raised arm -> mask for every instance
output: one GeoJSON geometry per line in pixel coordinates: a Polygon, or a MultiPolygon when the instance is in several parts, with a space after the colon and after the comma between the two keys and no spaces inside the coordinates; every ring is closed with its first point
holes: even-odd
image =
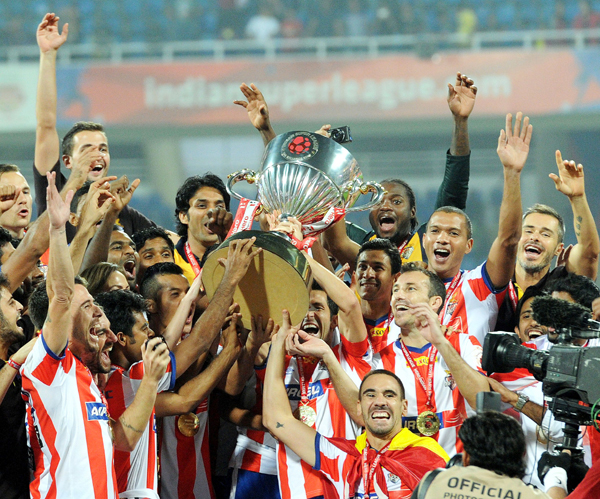
{"type": "Polygon", "coordinates": [[[309,256],[306,255],[310,265],[314,278],[327,294],[339,307],[339,313],[338,313],[340,333],[346,337],[350,342],[355,343],[363,341],[367,336],[367,331],[365,326],[359,301],[354,292],[341,280],[309,256]]]}
{"type": "Polygon", "coordinates": [[[117,177],[104,177],[94,182],[91,186],[82,210],[76,233],[69,247],[70,254],[75,274],[78,274],[89,242],[94,235],[97,229],[97,225],[103,218],[110,208],[110,205],[115,201],[114,196],[110,194],[108,181],[117,177]]]}
{"type": "Polygon", "coordinates": [[[265,148],[276,135],[271,125],[270,120],[268,106],[260,90],[253,84],[248,85],[242,82],[240,89],[248,101],[238,100],[234,101],[234,104],[244,107],[247,111],[251,123],[260,132],[265,148]]]}
{"type": "Polygon", "coordinates": [[[164,331],[163,336],[168,345],[171,350],[175,349],[178,342],[180,341],[182,332],[186,321],[190,314],[190,310],[193,304],[196,300],[198,298],[201,286],[201,275],[197,275],[192,284],[181,301],[174,315],[164,331]]]}
{"type": "Polygon", "coordinates": [[[176,393],[164,392],[157,396],[156,405],[156,417],[162,417],[181,414],[192,411],[216,388],[220,381],[227,373],[240,354],[242,347],[238,338],[236,326],[241,314],[234,314],[228,327],[223,331],[222,338],[223,349],[206,369],[179,388],[176,393]]]}
{"type": "Polygon", "coordinates": [[[74,292],[74,273],[67,245],[65,225],[70,215],[70,202],[73,196],[73,192],[69,191],[64,202],[55,186],[55,173],[48,173],[47,204],[47,211],[50,223],[50,247],[48,271],[46,283],[49,303],[48,314],[43,329],[43,338],[48,348],[57,355],[61,354],[67,343],[72,324],[70,309],[72,299],[74,292]]]}
{"type": "Polygon", "coordinates": [[[56,129],[57,111],[56,64],[57,51],[67,39],[68,33],[68,24],[63,25],[62,35],[59,31],[58,26],[59,17],[52,13],[48,13],[44,17],[37,30],[37,42],[40,49],[40,68],[38,82],[36,106],[36,114],[37,124],[36,128],[35,167],[42,176],[52,170],[60,156],[58,133],[56,129]]]}
{"type": "Polygon", "coordinates": [[[5,364],[0,371],[0,403],[1,405],[7,392],[17,374],[18,374],[20,367],[25,361],[28,355],[31,351],[38,337],[35,337],[29,341],[10,357],[10,361],[5,364]]]}
{"type": "Polygon", "coordinates": [[[322,233],[322,241],[323,247],[333,255],[342,265],[349,264],[350,271],[354,271],[356,266],[356,259],[360,249],[360,245],[348,237],[346,230],[345,216],[322,233]]]}
{"type": "Polygon", "coordinates": [[[362,415],[358,409],[357,401],[359,397],[358,387],[344,370],[332,349],[325,341],[308,334],[300,329],[297,334],[293,336],[288,335],[286,342],[286,347],[289,355],[294,355],[307,356],[321,359],[325,364],[328,370],[335,392],[344,408],[355,423],[360,426],[364,426],[364,421],[362,415]]]}
{"type": "Polygon", "coordinates": [[[313,467],[316,462],[315,443],[316,431],[293,417],[284,381],[285,340],[289,333],[296,334],[297,328],[291,328],[289,315],[288,311],[283,311],[283,322],[279,331],[273,339],[265,376],[263,400],[263,425],[280,441],[289,447],[304,461],[313,467]]]}
{"type": "Polygon", "coordinates": [[[442,331],[437,315],[429,304],[423,303],[414,305],[409,305],[412,311],[417,320],[417,326],[423,336],[435,346],[447,365],[460,392],[472,408],[476,409],[476,396],[478,392],[491,390],[486,377],[477,371],[465,361],[446,337],[442,331]]]}
{"type": "Polygon", "coordinates": [[[512,126],[512,116],[509,112],[506,117],[506,130],[501,130],[498,142],[497,152],[503,166],[504,180],[503,198],[500,208],[498,235],[493,243],[489,253],[486,268],[492,284],[497,289],[502,288],[508,284],[513,275],[516,261],[517,248],[521,233],[522,224],[521,220],[522,212],[520,182],[521,173],[528,156],[533,127],[529,123],[529,117],[523,118],[522,113],[518,112],[516,116],[514,130],[512,126]]]}
{"type": "Polygon", "coordinates": [[[439,188],[435,208],[443,206],[453,206],[465,210],[470,176],[470,148],[468,128],[468,119],[474,107],[477,90],[472,79],[458,72],[455,84],[448,84],[448,106],[453,116],[454,124],[451,145],[446,158],[446,165],[443,180],[439,188]]]}
{"type": "Polygon", "coordinates": [[[114,444],[119,450],[130,452],[134,450],[137,443],[143,434],[153,410],[157,394],[159,381],[165,373],[170,361],[169,350],[161,338],[152,338],[144,343],[141,348],[144,365],[144,375],[133,401],[122,414],[117,421],[113,420],[114,444]]]}
{"type": "Polygon", "coordinates": [[[130,185],[127,176],[123,176],[111,185],[111,192],[114,197],[114,202],[111,203],[107,212],[103,220],[92,239],[85,253],[81,268],[84,270],[99,262],[107,261],[108,253],[112,231],[122,209],[127,206],[140,183],[139,179],[134,180],[130,185]]]}
{"type": "Polygon", "coordinates": [[[574,225],[577,243],[570,252],[566,265],[568,271],[591,278],[595,281],[598,271],[598,259],[600,252],[600,240],[594,219],[589,206],[585,192],[583,165],[562,159],[561,151],[556,150],[556,161],[558,169],[558,175],[552,173],[548,175],[554,182],[557,190],[567,196],[571,205],[574,221],[574,225]]]}
{"type": "Polygon", "coordinates": [[[263,345],[271,340],[272,336],[279,330],[279,326],[275,325],[274,321],[270,318],[264,323],[262,316],[254,317],[251,317],[251,331],[237,360],[227,375],[227,378],[224,390],[228,395],[237,396],[242,392],[246,383],[253,373],[258,353],[263,345]]]}
{"type": "Polygon", "coordinates": [[[220,259],[225,268],[224,275],[208,307],[195,324],[189,336],[179,344],[174,352],[177,368],[177,376],[182,375],[196,359],[210,347],[221,329],[232,301],[234,292],[237,286],[246,273],[252,260],[261,252],[261,248],[253,249],[254,238],[232,241],[229,246],[227,259],[220,259]]]}

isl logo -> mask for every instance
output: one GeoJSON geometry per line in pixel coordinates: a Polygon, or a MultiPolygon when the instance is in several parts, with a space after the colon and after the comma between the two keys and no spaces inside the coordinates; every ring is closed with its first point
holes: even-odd
{"type": "Polygon", "coordinates": [[[314,134],[307,132],[295,132],[285,139],[281,147],[281,155],[288,160],[305,160],[314,156],[318,151],[318,142],[317,138],[314,134]]]}

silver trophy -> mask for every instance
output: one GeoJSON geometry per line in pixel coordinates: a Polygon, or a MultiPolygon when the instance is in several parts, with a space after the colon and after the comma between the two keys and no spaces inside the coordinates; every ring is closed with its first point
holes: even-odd
{"type": "Polygon", "coordinates": [[[258,192],[258,199],[267,213],[279,213],[281,217],[295,216],[303,226],[322,220],[332,207],[342,208],[347,212],[367,210],[381,201],[385,190],[376,182],[364,182],[356,159],[342,146],[331,139],[314,133],[298,131],[279,135],[268,144],[262,160],[262,169],[258,172],[251,170],[242,170],[228,176],[227,191],[237,199],[243,198],[233,190],[233,186],[240,181],[257,184],[258,192]],[[371,200],[366,204],[355,206],[358,196],[372,192],[371,200]]]}
{"type": "MultiPolygon", "coordinates": [[[[331,139],[314,133],[298,131],[279,135],[270,142],[265,151],[261,171],[242,170],[230,175],[227,185],[228,192],[237,199],[243,198],[232,189],[240,181],[257,184],[258,200],[266,213],[277,213],[281,221],[290,216],[296,217],[302,225],[303,236],[315,235],[327,228],[336,219],[330,214],[338,208],[338,214],[368,209],[381,201],[385,191],[378,183],[364,182],[356,161],[346,149],[331,139]],[[370,202],[359,206],[354,206],[360,195],[372,193],[370,202]]],[[[222,278],[224,271],[218,260],[227,256],[228,247],[231,241],[252,236],[256,237],[255,245],[263,248],[262,252],[256,257],[234,295],[234,302],[239,304],[244,326],[249,329],[251,316],[262,315],[264,324],[269,317],[281,325],[282,309],[289,310],[292,324],[300,323],[307,313],[309,305],[309,291],[312,285],[312,277],[309,264],[304,255],[285,234],[277,232],[245,231],[233,235],[223,242],[207,259],[203,268],[202,278],[209,300],[213,296],[222,278]]]]}

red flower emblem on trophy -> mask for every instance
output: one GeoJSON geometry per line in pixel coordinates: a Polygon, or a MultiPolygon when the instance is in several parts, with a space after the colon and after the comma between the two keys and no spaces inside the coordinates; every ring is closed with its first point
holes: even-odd
{"type": "Polygon", "coordinates": [[[301,135],[294,138],[294,140],[290,142],[288,148],[291,154],[300,155],[305,153],[311,149],[312,143],[311,139],[306,136],[301,135]]]}

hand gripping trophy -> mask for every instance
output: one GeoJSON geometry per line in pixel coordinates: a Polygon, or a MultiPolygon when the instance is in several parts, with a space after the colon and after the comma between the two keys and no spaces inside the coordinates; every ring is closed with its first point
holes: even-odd
{"type": "Polygon", "coordinates": [[[210,300],[221,280],[224,270],[217,259],[227,257],[228,245],[232,240],[256,237],[255,245],[264,249],[256,257],[234,295],[234,301],[239,303],[245,328],[250,329],[250,317],[259,315],[272,318],[277,324],[281,319],[281,309],[289,309],[292,325],[301,322],[307,313],[309,305],[309,290],[313,282],[309,265],[301,250],[309,248],[318,234],[350,212],[366,210],[380,202],[385,190],[375,182],[363,182],[361,172],[356,161],[347,149],[331,139],[311,132],[297,131],[278,135],[268,144],[263,157],[261,171],[243,170],[229,175],[227,187],[229,193],[241,202],[228,237],[208,258],[203,268],[202,281],[210,300]],[[294,216],[302,225],[303,241],[298,240],[280,232],[248,231],[258,207],[268,213],[277,215],[281,221],[294,216]],[[240,181],[256,184],[258,191],[257,201],[246,200],[232,189],[240,181]],[[370,202],[359,206],[353,206],[360,195],[371,193],[370,202]]]}

